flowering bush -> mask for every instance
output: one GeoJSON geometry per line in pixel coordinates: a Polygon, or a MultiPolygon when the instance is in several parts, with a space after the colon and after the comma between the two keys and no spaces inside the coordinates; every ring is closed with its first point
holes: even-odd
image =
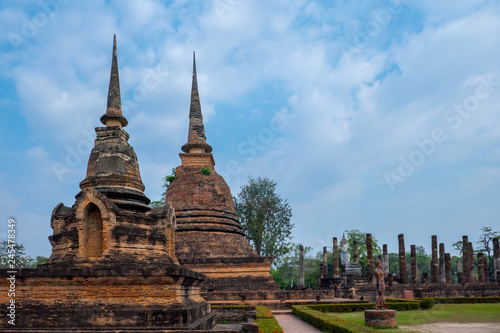
{"type": "Polygon", "coordinates": [[[268,307],[262,306],[256,306],[256,317],[255,323],[257,323],[259,327],[259,333],[283,333],[282,329],[279,325],[274,316],[268,307]]]}

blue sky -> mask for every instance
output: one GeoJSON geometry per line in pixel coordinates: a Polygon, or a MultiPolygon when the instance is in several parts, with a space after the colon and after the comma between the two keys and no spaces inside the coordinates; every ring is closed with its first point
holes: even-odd
{"type": "MultiPolygon", "coordinates": [[[[13,215],[18,221],[18,238],[32,255],[50,255],[50,214],[59,201],[71,206],[86,172],[86,165],[100,117],[105,111],[114,32],[117,36],[121,91],[130,142],[136,150],[147,195],[154,200],[162,194],[161,179],[180,163],[180,147],[186,142],[192,65],[192,51],[196,51],[199,88],[207,139],[214,149],[216,167],[236,194],[249,177],[266,176],[278,182],[278,192],[289,201],[293,210],[294,240],[318,250],[348,228],[371,232],[381,243],[387,243],[391,252],[397,251],[397,235],[404,232],[408,250],[410,244],[422,245],[429,251],[433,233],[451,252],[451,244],[465,235],[476,241],[482,225],[500,229],[500,2],[475,0],[451,1],[259,1],[237,0],[191,1],[84,1],[68,0],[12,1],[0,0],[0,219],[6,222],[13,215]]],[[[6,238],[6,228],[0,232],[0,238],[6,238]]]]}

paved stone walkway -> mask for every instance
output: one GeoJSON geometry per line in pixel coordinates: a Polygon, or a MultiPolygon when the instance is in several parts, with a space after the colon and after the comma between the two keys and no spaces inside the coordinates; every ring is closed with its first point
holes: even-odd
{"type": "Polygon", "coordinates": [[[294,316],[290,314],[285,315],[274,315],[279,324],[283,328],[284,333],[322,333],[322,331],[310,325],[294,316]]]}

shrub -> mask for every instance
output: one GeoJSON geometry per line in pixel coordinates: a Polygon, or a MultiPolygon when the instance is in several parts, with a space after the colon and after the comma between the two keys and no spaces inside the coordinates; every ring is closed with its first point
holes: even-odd
{"type": "MultiPolygon", "coordinates": [[[[342,303],[340,304],[332,304],[310,305],[308,306],[310,309],[326,313],[327,312],[343,313],[365,311],[363,310],[374,309],[374,303],[342,303]]],[[[419,302],[415,301],[403,300],[390,300],[385,303],[385,306],[390,309],[393,309],[398,311],[417,310],[420,308],[419,302]]]]}
{"type": "Polygon", "coordinates": [[[210,175],[212,171],[211,170],[209,167],[205,166],[203,168],[202,166],[201,173],[201,174],[208,175],[210,175]]]}
{"type": "Polygon", "coordinates": [[[438,297],[433,299],[438,303],[436,304],[462,304],[467,303],[465,304],[484,303],[500,303],[500,297],[438,297]]]}
{"type": "Polygon", "coordinates": [[[213,310],[247,310],[248,306],[240,305],[214,305],[210,307],[213,310]]]}
{"type": "Polygon", "coordinates": [[[256,306],[256,317],[259,318],[274,318],[274,316],[270,309],[266,306],[256,306]]]}
{"type": "Polygon", "coordinates": [[[435,302],[434,298],[425,298],[421,301],[420,302],[420,308],[425,310],[433,308],[436,302],[435,302]]]}
{"type": "Polygon", "coordinates": [[[275,318],[271,318],[257,318],[255,321],[256,324],[258,324],[259,330],[259,332],[264,333],[283,333],[283,330],[279,325],[275,318]]]}
{"type": "MultiPolygon", "coordinates": [[[[307,306],[299,306],[295,305],[297,306],[292,306],[292,314],[310,324],[315,327],[319,328],[320,330],[335,333],[358,333],[375,332],[375,330],[369,327],[362,326],[339,318],[334,316],[335,315],[330,315],[314,310],[307,306]]],[[[372,308],[373,308],[373,304],[370,304],[372,308]]]]}

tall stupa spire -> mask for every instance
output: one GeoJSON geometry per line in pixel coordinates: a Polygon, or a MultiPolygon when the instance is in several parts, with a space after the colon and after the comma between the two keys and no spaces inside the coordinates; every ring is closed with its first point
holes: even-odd
{"type": "Polygon", "coordinates": [[[195,54],[193,51],[193,72],[191,96],[189,119],[189,123],[188,142],[181,147],[182,151],[186,153],[209,153],[212,151],[212,147],[206,142],[203,120],[199,95],[197,82],[196,65],[195,54]]]}
{"type": "Polygon", "coordinates": [[[118,126],[123,127],[127,126],[128,122],[126,118],[122,114],[120,89],[117,56],[116,34],[114,34],[113,43],[113,49],[112,62],[108,94],[107,107],[106,113],[100,118],[101,122],[108,127],[111,126],[118,126]]]}

